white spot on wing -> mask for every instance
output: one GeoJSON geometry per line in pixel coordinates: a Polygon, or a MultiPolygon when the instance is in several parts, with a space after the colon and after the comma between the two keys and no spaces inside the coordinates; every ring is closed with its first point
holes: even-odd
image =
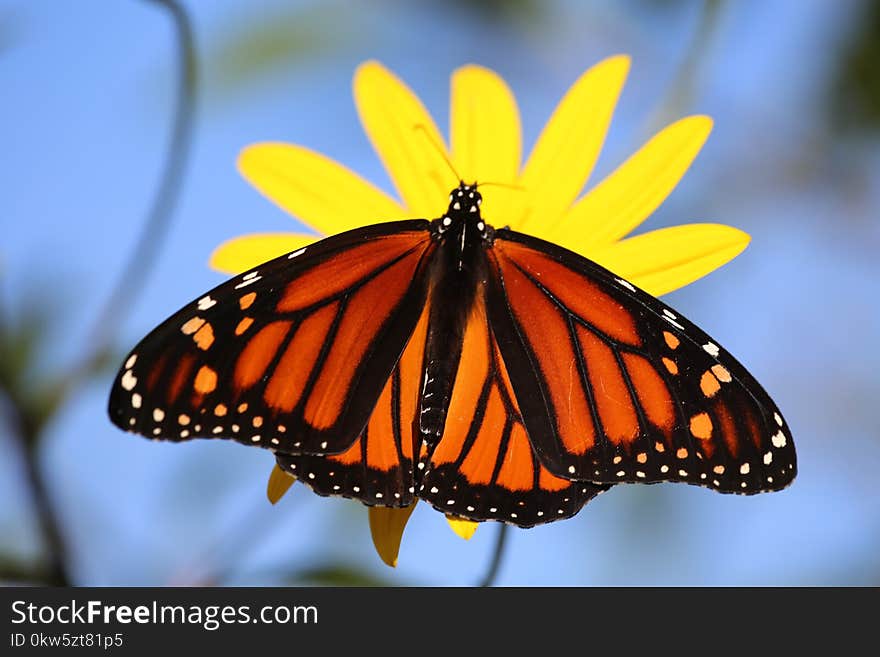
{"type": "Polygon", "coordinates": [[[684,327],[673,319],[665,315],[664,314],[663,319],[664,319],[671,324],[679,329],[683,331],[685,330],[684,327]]]}
{"type": "Polygon", "coordinates": [[[636,291],[635,287],[630,283],[626,280],[621,278],[616,278],[615,280],[621,285],[626,288],[634,292],[636,291]]]}
{"type": "Polygon", "coordinates": [[[130,391],[136,386],[137,382],[137,378],[132,374],[131,370],[126,370],[121,379],[120,384],[125,390],[130,391]]]}
{"type": "Polygon", "coordinates": [[[298,250],[293,252],[288,255],[288,259],[292,259],[297,257],[305,253],[306,249],[307,248],[302,248],[298,250]]]}
{"type": "Polygon", "coordinates": [[[256,272],[253,273],[254,277],[252,278],[246,278],[240,283],[235,286],[235,289],[240,289],[245,287],[260,280],[263,277],[256,276],[256,272]]]}
{"type": "Polygon", "coordinates": [[[211,298],[209,294],[201,299],[197,303],[199,310],[206,310],[216,305],[216,301],[211,298]]]}
{"type": "Polygon", "coordinates": [[[779,448],[783,448],[786,444],[786,440],[785,436],[781,430],[771,437],[771,441],[774,447],[779,448]]]}
{"type": "Polygon", "coordinates": [[[706,343],[708,344],[703,345],[703,349],[712,356],[715,357],[719,356],[720,351],[718,346],[711,342],[706,343]]]}
{"type": "Polygon", "coordinates": [[[137,354],[132,354],[128,359],[125,364],[125,369],[131,369],[134,365],[137,359],[137,354]]]}

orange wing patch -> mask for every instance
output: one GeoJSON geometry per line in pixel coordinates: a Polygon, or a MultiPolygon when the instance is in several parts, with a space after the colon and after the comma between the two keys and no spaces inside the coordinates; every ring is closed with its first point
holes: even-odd
{"type": "Polygon", "coordinates": [[[299,402],[307,382],[318,359],[327,334],[338,311],[339,302],[332,302],[304,320],[296,330],[290,342],[287,346],[265,388],[263,395],[266,402],[272,408],[285,412],[292,411],[299,402]]]}
{"type": "Polygon", "coordinates": [[[578,339],[585,359],[587,372],[592,388],[593,394],[605,434],[613,445],[631,444],[639,433],[639,423],[628,387],[613,351],[589,330],[579,326],[577,330],[578,339]]]}
{"type": "Polygon", "coordinates": [[[413,244],[413,237],[407,233],[374,239],[344,251],[328,260],[318,268],[307,270],[289,282],[277,306],[278,312],[294,312],[310,306],[350,288],[368,276],[377,269],[395,261],[405,254],[420,256],[419,244],[413,244]]]}
{"type": "Polygon", "coordinates": [[[514,491],[525,491],[531,489],[534,485],[534,466],[532,450],[527,438],[525,430],[521,424],[514,424],[511,430],[507,446],[497,480],[499,486],[514,491]]]}
{"type": "MultiPolygon", "coordinates": [[[[188,381],[196,361],[195,355],[190,354],[184,354],[176,364],[175,368],[168,383],[166,401],[169,405],[174,403],[178,398],[181,392],[188,381]]],[[[157,372],[162,364],[156,367],[157,372]]]]}
{"type": "Polygon", "coordinates": [[[666,437],[670,437],[675,423],[674,403],[671,397],[670,392],[659,373],[644,357],[630,353],[625,353],[622,358],[633,383],[635,391],[649,421],[663,432],[666,437]]]}
{"type": "MultiPolygon", "coordinates": [[[[513,242],[498,242],[495,249],[505,255],[512,266],[518,266],[537,278],[545,288],[569,310],[610,337],[633,346],[640,346],[641,340],[632,316],[620,303],[611,297],[597,285],[563,265],[541,253],[513,242]]],[[[505,275],[509,275],[509,270],[505,266],[505,275]]]]}
{"type": "MultiPolygon", "coordinates": [[[[498,423],[487,423],[482,430],[459,467],[460,472],[471,485],[487,485],[491,484],[499,454],[501,450],[505,426],[505,421],[498,423]]],[[[439,443],[432,459],[434,465],[445,463],[454,463],[463,449],[463,441],[456,441],[450,436],[439,443]]],[[[503,403],[497,390],[493,388],[487,401],[487,414],[490,418],[494,414],[502,413],[506,416],[506,410],[500,407],[503,403]]]]}
{"type": "Polygon", "coordinates": [[[263,377],[268,367],[288,333],[292,325],[292,321],[275,321],[263,327],[250,339],[238,358],[236,363],[233,378],[239,391],[247,390],[263,377]]]}

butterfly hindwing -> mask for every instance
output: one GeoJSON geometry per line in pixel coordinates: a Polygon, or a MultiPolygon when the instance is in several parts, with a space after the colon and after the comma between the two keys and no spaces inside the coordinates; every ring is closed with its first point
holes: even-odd
{"type": "Polygon", "coordinates": [[[745,369],[704,332],[653,297],[596,264],[558,246],[508,230],[498,230],[490,253],[489,312],[534,447],[548,469],[560,476],[603,483],[677,481],[708,486],[722,492],[752,493],[783,488],[795,477],[796,463],[792,439],[779,411],[764,390],[745,369]]]}
{"type": "Polygon", "coordinates": [[[446,513],[474,520],[499,520],[525,527],[572,516],[588,501],[608,487],[585,482],[575,482],[553,475],[539,460],[532,447],[499,350],[487,317],[482,288],[466,326],[461,356],[442,437],[430,453],[423,453],[419,466],[424,472],[418,488],[418,496],[446,513]]]}
{"type": "Polygon", "coordinates": [[[427,294],[427,268],[435,246],[425,221],[416,220],[381,224],[338,235],[268,262],[225,283],[180,310],[153,331],[129,354],[114,384],[109,403],[110,418],[121,428],[155,438],[181,440],[197,437],[224,437],[285,452],[338,453],[348,449],[365,425],[417,322],[427,294]]]}

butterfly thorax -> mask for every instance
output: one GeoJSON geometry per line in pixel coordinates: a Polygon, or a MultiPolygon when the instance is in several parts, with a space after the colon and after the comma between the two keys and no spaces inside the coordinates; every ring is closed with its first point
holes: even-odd
{"type": "Polygon", "coordinates": [[[435,260],[434,286],[430,290],[428,336],[426,341],[419,425],[419,432],[423,440],[430,445],[439,440],[442,433],[461,354],[465,328],[477,298],[486,282],[485,247],[491,243],[494,230],[482,220],[480,213],[481,196],[475,184],[471,185],[462,182],[450,194],[450,204],[445,214],[432,222],[432,233],[439,242],[440,252],[435,260]]]}

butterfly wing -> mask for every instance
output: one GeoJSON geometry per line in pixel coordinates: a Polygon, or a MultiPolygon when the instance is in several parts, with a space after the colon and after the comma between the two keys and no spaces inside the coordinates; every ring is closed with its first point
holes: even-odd
{"type": "Polygon", "coordinates": [[[115,381],[109,401],[109,416],[121,428],[155,438],[181,440],[197,437],[226,437],[284,452],[339,453],[349,448],[364,428],[421,314],[427,291],[427,268],[435,248],[426,221],[417,220],[380,224],[340,234],[268,262],[225,283],[180,310],[153,331],[129,354],[115,381]]]}
{"type": "Polygon", "coordinates": [[[752,493],[782,489],[794,479],[797,461],[791,435],[777,407],[746,369],[696,326],[658,300],[596,264],[558,246],[508,230],[498,230],[489,253],[488,313],[533,445],[544,465],[557,476],[605,483],[678,481],[707,486],[721,492],[752,493]]]}
{"type": "Polygon", "coordinates": [[[415,492],[414,483],[413,456],[417,447],[415,424],[429,313],[426,306],[401,357],[384,386],[367,424],[355,442],[344,452],[327,456],[276,454],[277,464],[321,495],[337,495],[357,499],[366,504],[398,507],[412,504],[415,492]]]}
{"type": "Polygon", "coordinates": [[[572,516],[589,500],[608,487],[586,482],[574,482],[554,475],[541,463],[528,439],[524,422],[486,312],[484,297],[485,287],[481,288],[465,329],[462,351],[442,436],[432,452],[423,451],[419,462],[422,478],[418,486],[418,496],[446,513],[474,520],[500,520],[524,527],[572,516]]]}

